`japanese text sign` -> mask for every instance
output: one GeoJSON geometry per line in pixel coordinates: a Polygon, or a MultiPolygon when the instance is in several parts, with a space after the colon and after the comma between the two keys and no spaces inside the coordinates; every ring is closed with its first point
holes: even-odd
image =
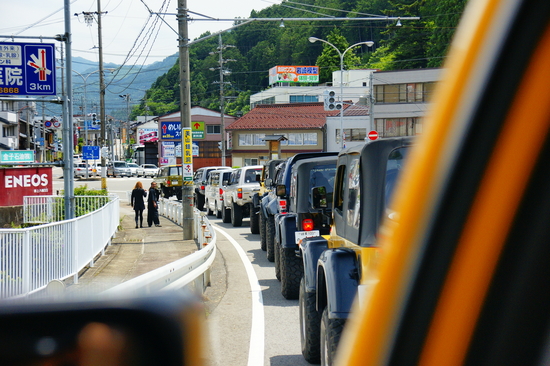
{"type": "Polygon", "coordinates": [[[28,95],[43,96],[56,94],[55,47],[53,44],[36,43],[22,43],[0,42],[0,95],[28,95]]]}

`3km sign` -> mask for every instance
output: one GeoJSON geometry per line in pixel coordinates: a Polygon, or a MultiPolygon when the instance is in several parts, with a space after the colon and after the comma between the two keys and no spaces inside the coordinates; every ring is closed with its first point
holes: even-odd
{"type": "Polygon", "coordinates": [[[28,95],[43,96],[56,94],[55,55],[55,44],[0,42],[0,95],[28,95]]]}

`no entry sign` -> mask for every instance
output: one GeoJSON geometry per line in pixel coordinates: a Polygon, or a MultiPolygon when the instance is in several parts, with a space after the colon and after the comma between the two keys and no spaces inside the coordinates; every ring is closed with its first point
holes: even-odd
{"type": "Polygon", "coordinates": [[[378,139],[379,135],[378,136],[378,132],[373,130],[368,133],[368,137],[370,140],[374,140],[378,139]]]}

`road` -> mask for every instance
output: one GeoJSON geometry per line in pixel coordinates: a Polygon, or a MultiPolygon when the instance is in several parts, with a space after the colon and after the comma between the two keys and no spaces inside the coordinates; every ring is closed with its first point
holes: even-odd
{"type": "MultiPolygon", "coordinates": [[[[204,297],[206,306],[208,342],[208,364],[212,366],[224,365],[249,366],[267,365],[280,366],[294,366],[309,365],[301,355],[298,300],[285,300],[280,293],[280,282],[276,279],[273,263],[267,261],[266,253],[260,249],[259,235],[250,234],[249,219],[244,219],[242,227],[235,228],[230,224],[225,224],[213,216],[207,216],[216,229],[218,253],[212,271],[212,285],[207,289],[204,297]]],[[[131,190],[139,179],[147,189],[152,178],[107,178],[107,188],[110,193],[118,194],[121,199],[121,204],[127,204],[127,191],[131,190]]],[[[85,185],[92,189],[99,189],[102,181],[96,180],[75,180],[74,187],[85,185]]],[[[54,191],[63,189],[62,170],[54,167],[54,191]]]]}
{"type": "MultiPolygon", "coordinates": [[[[217,232],[218,261],[222,258],[226,272],[227,284],[217,283],[213,275],[213,286],[207,290],[205,295],[209,297],[225,285],[227,290],[208,318],[210,337],[210,348],[212,365],[257,365],[292,366],[309,365],[301,355],[298,300],[285,300],[280,293],[280,283],[275,276],[274,264],[268,261],[265,252],[260,249],[259,235],[250,234],[249,219],[244,219],[242,227],[234,228],[229,224],[225,224],[213,216],[208,216],[215,227],[217,232]],[[247,273],[245,259],[253,273],[247,273]],[[224,232],[233,240],[226,238],[224,232]]],[[[215,268],[220,268],[218,263],[215,268]]]]}

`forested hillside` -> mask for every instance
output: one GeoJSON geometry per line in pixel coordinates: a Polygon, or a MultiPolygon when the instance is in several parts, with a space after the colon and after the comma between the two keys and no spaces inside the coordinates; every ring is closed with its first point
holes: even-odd
{"type": "MultiPolygon", "coordinates": [[[[282,3],[250,14],[250,18],[265,18],[362,17],[384,16],[395,17],[420,17],[420,20],[403,20],[400,27],[395,21],[285,21],[282,28],[280,22],[257,21],[238,27],[222,35],[223,45],[232,45],[223,50],[223,59],[234,59],[223,66],[231,71],[223,80],[231,83],[224,86],[226,96],[234,97],[226,101],[226,113],[234,116],[249,111],[249,96],[268,87],[268,70],[275,65],[319,65],[321,74],[320,83],[330,81],[332,71],[340,69],[340,58],[333,48],[321,42],[310,43],[307,38],[314,36],[331,42],[342,51],[354,43],[373,40],[374,47],[361,46],[348,51],[345,56],[345,67],[353,69],[372,68],[387,70],[425,68],[441,66],[466,2],[465,0],[403,0],[399,1],[379,0],[286,0],[282,3]]],[[[191,104],[219,111],[219,68],[217,49],[218,36],[193,44],[190,48],[191,88],[191,104]]],[[[146,102],[151,115],[160,115],[179,110],[179,70],[177,62],[166,74],[158,78],[146,94],[145,101],[134,109],[133,115],[143,115],[146,102]]]]}

